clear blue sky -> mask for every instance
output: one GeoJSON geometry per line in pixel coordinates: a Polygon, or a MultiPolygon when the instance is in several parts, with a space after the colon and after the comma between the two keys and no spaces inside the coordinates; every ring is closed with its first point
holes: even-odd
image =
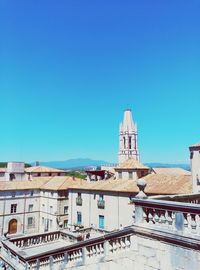
{"type": "Polygon", "coordinates": [[[132,108],[134,120],[138,123],[141,158],[143,162],[159,161],[164,162],[188,162],[188,145],[200,141],[200,0],[170,0],[110,1],[64,0],[60,1],[40,0],[0,0],[0,108],[1,116],[0,149],[0,160],[49,161],[80,157],[87,157],[109,161],[116,161],[118,149],[118,128],[123,116],[123,111],[127,106],[132,108]]]}

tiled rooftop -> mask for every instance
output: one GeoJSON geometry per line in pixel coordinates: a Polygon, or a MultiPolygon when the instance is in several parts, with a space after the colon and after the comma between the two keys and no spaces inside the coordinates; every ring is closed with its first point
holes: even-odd
{"type": "MultiPolygon", "coordinates": [[[[116,192],[134,193],[138,193],[137,181],[131,180],[115,180],[113,179],[109,180],[105,180],[94,182],[88,182],[84,180],[67,176],[58,177],[56,176],[54,177],[37,177],[31,181],[20,181],[4,182],[0,182],[0,190],[28,190],[32,189],[49,190],[65,190],[69,189],[86,190],[116,192]]],[[[192,192],[192,183],[190,175],[181,175],[159,174],[150,174],[144,177],[143,178],[147,181],[147,186],[145,190],[146,193],[155,194],[184,194],[192,192]]]]}
{"type": "Polygon", "coordinates": [[[164,168],[152,168],[155,173],[158,174],[170,174],[185,175],[191,175],[191,172],[186,170],[182,168],[166,168],[162,167],[164,168]]]}
{"type": "Polygon", "coordinates": [[[31,166],[33,167],[29,167],[25,169],[26,172],[37,173],[47,173],[52,172],[50,173],[57,172],[64,172],[64,170],[62,170],[54,168],[43,166],[31,166]]]}
{"type": "Polygon", "coordinates": [[[127,160],[117,166],[116,169],[148,169],[150,168],[144,165],[138,161],[132,158],[131,158],[127,160]]]}

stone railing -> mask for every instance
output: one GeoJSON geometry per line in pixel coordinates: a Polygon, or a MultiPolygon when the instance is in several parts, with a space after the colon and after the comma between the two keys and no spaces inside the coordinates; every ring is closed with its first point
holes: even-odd
{"type": "Polygon", "coordinates": [[[50,251],[45,254],[40,254],[36,256],[22,258],[17,255],[20,250],[17,246],[14,251],[12,245],[8,245],[8,241],[3,243],[1,253],[2,255],[2,250],[8,257],[8,254],[12,254],[13,258],[14,258],[13,263],[17,263],[21,266],[14,268],[19,270],[24,269],[64,269],[70,267],[74,267],[87,264],[100,262],[105,256],[115,256],[121,252],[130,250],[132,242],[131,237],[132,233],[131,228],[129,228],[122,231],[113,232],[103,236],[93,239],[76,243],[72,245],[67,246],[64,248],[55,249],[54,251],[50,251]]]}
{"type": "Polygon", "coordinates": [[[0,256],[2,260],[6,266],[7,267],[6,269],[24,270],[29,269],[28,266],[30,265],[26,262],[27,261],[20,256],[19,256],[18,252],[17,252],[13,249],[12,249],[5,244],[2,244],[1,247],[0,256]]]}
{"type": "Polygon", "coordinates": [[[52,242],[56,241],[60,239],[67,240],[70,242],[72,242],[76,241],[77,237],[70,234],[70,235],[64,232],[60,231],[54,231],[56,232],[51,232],[34,235],[25,236],[21,237],[18,237],[10,239],[10,242],[17,246],[17,247],[22,248],[29,247],[37,245],[46,244],[44,243],[52,242]]]}
{"type": "Polygon", "coordinates": [[[200,204],[200,194],[198,193],[196,194],[190,194],[176,195],[160,196],[162,195],[158,196],[153,196],[150,198],[154,198],[160,200],[180,202],[196,204],[200,204]]]}
{"type": "Polygon", "coordinates": [[[173,202],[167,201],[147,199],[139,199],[135,198],[131,200],[135,205],[135,209],[133,217],[136,224],[140,223],[145,225],[157,227],[164,229],[171,230],[175,230],[183,232],[196,234],[200,235],[200,209],[199,205],[197,205],[190,203],[173,202]]]}

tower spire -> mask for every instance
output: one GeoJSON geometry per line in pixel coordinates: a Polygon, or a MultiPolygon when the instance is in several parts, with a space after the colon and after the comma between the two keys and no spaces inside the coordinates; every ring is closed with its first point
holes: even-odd
{"type": "Polygon", "coordinates": [[[139,153],[137,143],[137,126],[134,122],[132,117],[132,113],[131,109],[126,109],[124,112],[124,117],[123,121],[120,125],[119,136],[119,154],[118,159],[120,164],[129,158],[134,158],[135,160],[139,160],[139,153]]]}

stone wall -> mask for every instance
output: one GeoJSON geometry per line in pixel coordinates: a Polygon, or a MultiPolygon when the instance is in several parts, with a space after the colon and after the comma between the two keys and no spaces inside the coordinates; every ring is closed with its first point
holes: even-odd
{"type": "Polygon", "coordinates": [[[130,270],[128,269],[137,270],[181,270],[196,269],[200,269],[200,251],[180,246],[167,243],[138,235],[131,236],[131,245],[130,250],[120,251],[119,250],[99,259],[98,262],[96,260],[87,262],[87,258],[84,265],[80,266],[73,267],[69,266],[64,269],[93,270],[130,270]]]}

